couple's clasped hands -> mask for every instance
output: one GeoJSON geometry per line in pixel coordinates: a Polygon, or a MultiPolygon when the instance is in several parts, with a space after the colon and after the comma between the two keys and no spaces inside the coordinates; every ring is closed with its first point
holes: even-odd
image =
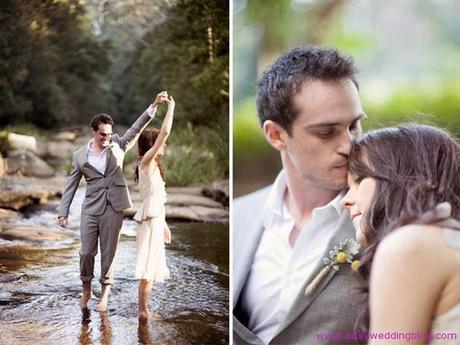
{"type": "Polygon", "coordinates": [[[151,106],[153,107],[157,107],[158,105],[166,103],[167,105],[168,103],[168,108],[172,107],[173,109],[175,105],[175,102],[172,96],[169,96],[167,91],[163,91],[159,93],[158,93],[154,101],[151,106]]]}

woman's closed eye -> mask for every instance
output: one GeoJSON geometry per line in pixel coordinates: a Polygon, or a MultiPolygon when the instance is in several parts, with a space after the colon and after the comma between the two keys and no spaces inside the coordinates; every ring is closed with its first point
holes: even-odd
{"type": "Polygon", "coordinates": [[[359,175],[355,175],[354,178],[355,183],[359,184],[363,179],[364,181],[365,176],[359,175]]]}
{"type": "Polygon", "coordinates": [[[354,174],[350,174],[349,177],[349,181],[354,182],[352,183],[357,184],[359,185],[361,181],[365,179],[366,176],[354,174]]]}

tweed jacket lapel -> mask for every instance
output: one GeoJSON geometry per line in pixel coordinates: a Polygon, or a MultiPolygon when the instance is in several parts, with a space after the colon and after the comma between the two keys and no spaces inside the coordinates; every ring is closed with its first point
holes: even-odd
{"type": "Polygon", "coordinates": [[[125,151],[123,151],[117,142],[113,141],[112,141],[109,147],[107,157],[107,164],[104,176],[109,176],[119,170],[122,170],[125,151]]]}
{"type": "Polygon", "coordinates": [[[111,170],[111,166],[110,166],[113,161],[114,163],[115,157],[113,157],[112,149],[110,148],[108,148],[106,162],[106,168],[104,174],[104,176],[107,176],[111,170]]]}
{"type": "Polygon", "coordinates": [[[305,295],[305,289],[322,269],[324,267],[323,258],[328,257],[329,255],[329,251],[333,249],[333,247],[348,238],[355,238],[355,234],[353,230],[349,225],[350,220],[348,212],[343,211],[341,215],[335,231],[334,235],[329,242],[326,249],[316,263],[315,269],[311,277],[308,277],[294,301],[290,309],[280,326],[274,337],[283,331],[288,326],[303,312],[308,308],[319,295],[338,271],[331,270],[322,281],[313,293],[309,295],[305,295]]]}

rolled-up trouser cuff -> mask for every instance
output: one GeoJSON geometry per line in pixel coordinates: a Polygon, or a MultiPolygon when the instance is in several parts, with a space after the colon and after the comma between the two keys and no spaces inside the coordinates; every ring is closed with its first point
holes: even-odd
{"type": "Polygon", "coordinates": [[[107,278],[105,279],[100,279],[100,281],[98,281],[102,284],[107,285],[113,285],[113,279],[107,278]]]}
{"type": "Polygon", "coordinates": [[[91,276],[80,276],[80,278],[83,282],[87,282],[92,280],[94,277],[94,275],[89,275],[91,276]]]}

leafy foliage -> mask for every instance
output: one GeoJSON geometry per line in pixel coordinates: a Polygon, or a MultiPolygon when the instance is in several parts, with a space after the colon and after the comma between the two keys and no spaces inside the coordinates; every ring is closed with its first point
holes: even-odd
{"type": "Polygon", "coordinates": [[[178,121],[184,123],[189,122],[195,125],[219,126],[223,131],[227,131],[228,113],[228,48],[228,2],[223,0],[200,1],[196,0],[181,0],[167,11],[165,21],[148,31],[132,54],[132,62],[124,73],[118,75],[116,80],[112,83],[116,88],[113,93],[119,107],[116,112],[123,114],[131,114],[128,123],[137,115],[139,104],[148,104],[157,92],[167,89],[175,98],[177,103],[176,110],[178,121]]]}
{"type": "Polygon", "coordinates": [[[29,122],[44,128],[50,128],[82,120],[82,114],[91,114],[95,108],[100,108],[106,97],[100,85],[100,81],[108,63],[104,45],[94,40],[83,25],[84,8],[76,1],[23,1],[5,0],[0,3],[1,38],[0,45],[0,66],[2,78],[0,80],[0,125],[22,122],[29,122]]]}
{"type": "Polygon", "coordinates": [[[29,125],[45,129],[52,129],[77,124],[88,124],[92,115],[101,112],[111,113],[118,124],[130,125],[161,90],[167,90],[177,101],[174,131],[170,140],[174,149],[168,163],[171,178],[181,184],[228,177],[228,165],[229,37],[229,3],[225,0],[130,0],[119,2],[84,0],[2,0],[0,6],[0,127],[7,128],[29,125]]]}

